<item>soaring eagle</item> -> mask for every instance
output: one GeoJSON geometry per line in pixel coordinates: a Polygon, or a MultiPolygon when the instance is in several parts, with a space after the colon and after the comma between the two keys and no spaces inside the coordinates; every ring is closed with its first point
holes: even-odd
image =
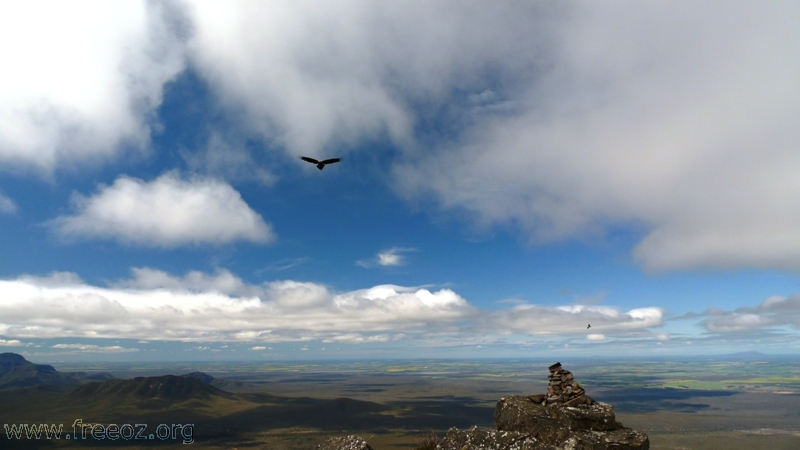
{"type": "Polygon", "coordinates": [[[300,159],[316,165],[319,170],[322,170],[326,164],[330,164],[340,162],[343,158],[336,158],[328,159],[321,161],[308,157],[302,156],[301,155],[300,159]]]}

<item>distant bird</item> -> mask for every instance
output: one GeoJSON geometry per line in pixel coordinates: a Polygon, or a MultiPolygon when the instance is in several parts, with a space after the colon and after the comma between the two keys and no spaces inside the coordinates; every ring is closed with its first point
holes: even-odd
{"type": "Polygon", "coordinates": [[[325,165],[340,162],[343,158],[336,158],[328,159],[321,161],[308,157],[302,156],[299,158],[305,161],[316,165],[319,170],[323,169],[325,165]]]}
{"type": "Polygon", "coordinates": [[[589,323],[587,326],[587,329],[591,328],[591,326],[589,323]]]}

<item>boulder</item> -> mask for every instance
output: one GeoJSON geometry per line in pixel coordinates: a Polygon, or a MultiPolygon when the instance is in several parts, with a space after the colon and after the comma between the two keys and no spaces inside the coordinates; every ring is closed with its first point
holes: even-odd
{"type": "Polygon", "coordinates": [[[353,435],[349,435],[347,436],[330,438],[318,446],[316,450],[373,450],[371,446],[361,436],[353,435]]]}

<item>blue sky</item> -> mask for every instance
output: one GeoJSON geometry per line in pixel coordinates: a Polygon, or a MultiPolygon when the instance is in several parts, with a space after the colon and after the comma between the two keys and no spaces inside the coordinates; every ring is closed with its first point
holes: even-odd
{"type": "Polygon", "coordinates": [[[360,358],[687,355],[756,351],[795,355],[800,347],[800,185],[796,173],[800,163],[800,67],[796,4],[735,2],[722,7],[712,2],[525,3],[375,2],[143,2],[11,3],[0,7],[0,56],[6,69],[0,77],[0,349],[44,361],[246,360],[360,358]],[[321,171],[298,157],[345,158],[321,171]]]}

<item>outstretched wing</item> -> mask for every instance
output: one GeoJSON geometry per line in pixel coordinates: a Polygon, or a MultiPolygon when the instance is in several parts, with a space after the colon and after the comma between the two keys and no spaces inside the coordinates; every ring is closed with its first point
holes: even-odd
{"type": "Polygon", "coordinates": [[[328,159],[321,161],[321,164],[328,164],[340,162],[343,159],[341,158],[331,158],[333,159],[328,159]]]}
{"type": "Polygon", "coordinates": [[[319,161],[315,159],[308,157],[302,156],[299,158],[310,163],[317,164],[319,163],[319,161]]]}

